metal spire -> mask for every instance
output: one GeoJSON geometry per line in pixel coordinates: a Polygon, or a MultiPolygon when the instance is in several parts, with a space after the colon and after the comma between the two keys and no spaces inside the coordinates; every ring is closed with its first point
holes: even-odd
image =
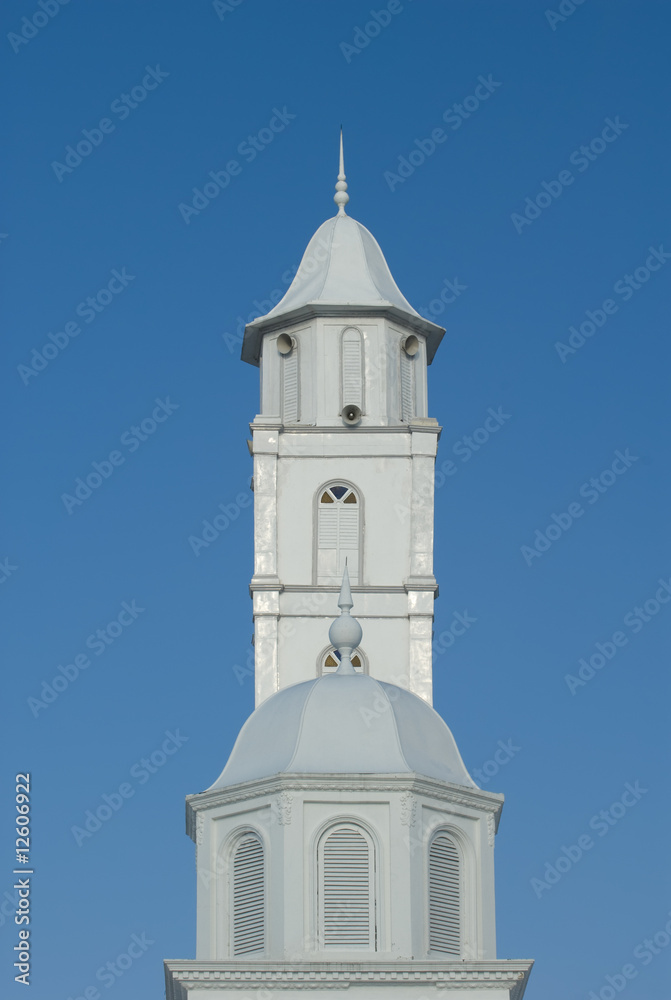
{"type": "Polygon", "coordinates": [[[346,214],[345,207],[349,200],[349,196],[347,190],[346,176],[344,170],[343,135],[341,126],[340,135],[340,149],[339,172],[337,182],[335,186],[336,190],[334,197],[334,201],[338,207],[338,215],[342,216],[346,214]]]}
{"type": "Polygon", "coordinates": [[[351,675],[356,673],[351,661],[351,655],[361,642],[362,630],[358,621],[350,615],[350,610],[353,606],[347,564],[345,563],[341,588],[337,606],[341,609],[340,615],[332,624],[329,631],[329,639],[331,643],[340,654],[341,658],[340,663],[336,671],[336,675],[351,675]]]}

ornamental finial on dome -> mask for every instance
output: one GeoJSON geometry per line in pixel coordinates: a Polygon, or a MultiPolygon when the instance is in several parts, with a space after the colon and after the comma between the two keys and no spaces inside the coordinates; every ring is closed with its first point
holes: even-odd
{"type": "Polygon", "coordinates": [[[349,200],[349,196],[347,190],[346,176],[344,170],[343,137],[341,126],[340,135],[340,149],[339,172],[337,182],[335,186],[337,192],[334,196],[334,201],[338,207],[338,215],[345,215],[345,206],[349,200]]]}
{"type": "Polygon", "coordinates": [[[340,663],[336,671],[336,675],[357,674],[351,662],[351,655],[360,643],[362,636],[362,630],[358,621],[350,615],[350,610],[353,606],[347,564],[345,563],[341,588],[338,604],[341,611],[340,615],[332,624],[329,631],[329,641],[340,654],[340,663]]]}

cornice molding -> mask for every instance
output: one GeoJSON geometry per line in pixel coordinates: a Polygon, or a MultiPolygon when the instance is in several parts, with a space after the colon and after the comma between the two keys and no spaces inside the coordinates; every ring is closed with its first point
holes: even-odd
{"type": "Polygon", "coordinates": [[[262,338],[264,334],[279,330],[290,331],[298,325],[305,325],[306,321],[317,319],[328,319],[340,317],[361,317],[365,325],[367,319],[379,318],[390,320],[402,329],[419,333],[426,338],[427,362],[430,365],[445,332],[444,328],[418,315],[411,314],[391,303],[381,303],[373,305],[341,304],[330,304],[317,302],[306,304],[271,318],[260,317],[245,326],[241,359],[255,366],[259,366],[262,338]]]}
{"type": "Polygon", "coordinates": [[[398,961],[394,962],[344,962],[302,961],[298,964],[278,963],[267,961],[232,962],[216,961],[182,961],[166,960],[165,967],[167,1000],[184,1000],[188,990],[243,989],[294,989],[317,990],[348,989],[358,985],[406,988],[410,985],[429,985],[449,990],[453,988],[487,990],[506,988],[510,991],[510,1000],[521,1000],[534,962],[523,960],[502,960],[459,962],[398,961]]]}
{"type": "MultiPolygon", "coordinates": [[[[372,594],[394,594],[405,595],[409,593],[426,592],[435,593],[438,588],[435,578],[418,578],[417,584],[413,581],[407,581],[402,585],[351,585],[351,593],[372,594]]],[[[283,584],[278,581],[269,583],[252,581],[249,586],[250,592],[261,592],[268,591],[311,594],[317,592],[325,592],[340,593],[340,585],[304,584],[283,584]]],[[[319,612],[318,617],[330,617],[319,612]]],[[[397,615],[390,615],[395,620],[399,619],[397,615]]],[[[304,617],[303,612],[294,616],[304,617]]],[[[281,617],[292,616],[285,613],[281,617]]],[[[371,615],[377,619],[381,615],[371,615]]],[[[360,613],[357,617],[363,617],[360,613]]]]}
{"type": "MultiPolygon", "coordinates": [[[[343,424],[291,424],[271,425],[250,423],[251,430],[278,430],[282,434],[356,434],[358,440],[367,434],[394,433],[401,434],[428,433],[440,436],[443,427],[435,423],[411,423],[387,425],[376,425],[359,424],[354,427],[343,424]]],[[[368,456],[364,453],[357,452],[354,456],[333,456],[337,458],[388,457],[392,458],[407,457],[413,457],[409,455],[399,455],[395,453],[385,456],[375,452],[368,456]]],[[[313,455],[291,455],[281,457],[304,458],[315,458],[313,455]]]]}
{"type": "Polygon", "coordinates": [[[483,812],[488,815],[488,830],[490,842],[497,829],[504,800],[504,795],[449,783],[422,776],[405,774],[375,775],[329,774],[306,775],[302,774],[283,774],[246,782],[222,789],[213,789],[186,796],[186,832],[195,842],[197,827],[197,816],[205,810],[261,798],[306,791],[361,792],[382,792],[407,793],[431,798],[453,805],[460,805],[483,812]]]}

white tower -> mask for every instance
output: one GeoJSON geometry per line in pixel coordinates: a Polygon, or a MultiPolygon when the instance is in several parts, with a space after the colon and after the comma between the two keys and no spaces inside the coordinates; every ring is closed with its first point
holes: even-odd
{"type": "Polygon", "coordinates": [[[339,213],[321,226],[310,240],[293,283],[282,300],[267,314],[246,327],[241,358],[261,369],[261,405],[251,426],[254,463],[255,562],[251,588],[255,626],[256,704],[287,685],[310,679],[337,665],[331,649],[324,642],[329,614],[346,559],[367,641],[356,662],[364,671],[374,662],[376,675],[411,690],[432,704],[431,643],[436,582],[433,572],[433,490],[435,457],[440,428],[427,411],[427,371],[445,330],[419,316],[399,291],[377,242],[367,229],[345,214],[346,187],[341,144],[340,170],[335,198],[339,213]]]}
{"type": "Polygon", "coordinates": [[[254,420],[256,565],[253,586],[257,633],[257,707],[242,728],[226,766],[211,788],[187,798],[187,831],[195,842],[198,885],[196,959],[165,962],[167,1000],[268,1000],[279,989],[286,1000],[323,1000],[324,991],[345,991],[352,1000],[522,1000],[532,962],[496,959],[493,846],[504,796],[478,789],[466,770],[450,730],[430,705],[432,491],[419,486],[430,484],[439,427],[426,416],[425,367],[443,332],[419,319],[397,290],[373,237],[343,214],[347,198],[342,162],[336,196],[340,214],[320,229],[329,239],[313,285],[292,287],[274,312],[247,328],[244,352],[262,364],[262,415],[254,420]],[[394,521],[394,503],[410,511],[406,520],[394,521]],[[335,668],[315,658],[325,649],[335,668]],[[349,615],[355,600],[363,625],[349,615]],[[337,602],[340,614],[328,629],[337,602]]]}

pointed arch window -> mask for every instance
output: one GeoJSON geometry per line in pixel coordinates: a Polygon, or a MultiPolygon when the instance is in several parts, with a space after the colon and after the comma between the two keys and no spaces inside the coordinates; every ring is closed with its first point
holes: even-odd
{"type": "Polygon", "coordinates": [[[348,328],[342,334],[342,397],[341,406],[356,405],[363,411],[363,358],[361,333],[356,328],[348,328]]]}
{"type": "Polygon", "coordinates": [[[453,838],[442,830],[434,836],[429,848],[429,952],[457,956],[461,954],[462,863],[459,849],[453,838]]]}
{"type": "Polygon", "coordinates": [[[233,956],[238,956],[263,953],[265,949],[266,922],[265,863],[263,842],[256,833],[247,833],[240,837],[234,847],[232,857],[231,900],[231,949],[233,956]]]}
{"type": "Polygon", "coordinates": [[[357,584],[360,578],[360,559],[361,505],[359,496],[353,488],[346,484],[336,483],[322,489],[317,502],[317,538],[316,571],[318,584],[336,584],[341,581],[346,559],[351,582],[357,584]]]}
{"type": "Polygon", "coordinates": [[[321,948],[347,950],[353,949],[376,950],[375,853],[371,837],[362,827],[352,823],[343,823],[329,829],[318,844],[318,893],[319,935],[321,948]]]}

